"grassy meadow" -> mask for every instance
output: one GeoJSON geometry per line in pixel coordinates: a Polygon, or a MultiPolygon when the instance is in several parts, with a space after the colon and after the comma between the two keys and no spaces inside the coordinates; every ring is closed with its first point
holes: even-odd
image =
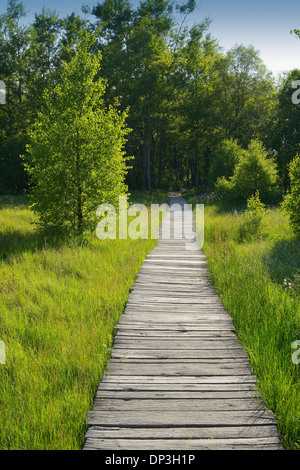
{"type": "MultiPolygon", "coordinates": [[[[0,449],[81,449],[86,429],[86,414],[92,407],[95,394],[109,356],[115,325],[123,312],[129,291],[145,257],[155,244],[155,240],[100,240],[94,236],[78,240],[46,237],[35,229],[36,217],[28,207],[28,200],[22,196],[1,196],[0,201],[0,340],[5,342],[6,364],[0,364],[0,420],[1,424],[0,449]]],[[[132,201],[147,204],[164,200],[159,197],[144,196],[140,192],[132,196],[132,201]]]]}
{"type": "MultiPolygon", "coordinates": [[[[0,339],[6,345],[6,365],[0,365],[0,449],[81,449],[86,429],[86,412],[92,408],[95,394],[109,356],[114,334],[114,327],[123,311],[129,291],[145,257],[155,244],[155,240],[100,240],[95,236],[77,239],[46,237],[35,228],[36,217],[28,207],[28,198],[21,196],[1,196],[0,201],[0,339]]],[[[300,240],[295,238],[286,215],[277,207],[267,209],[257,235],[245,236],[245,208],[234,209],[232,205],[219,201],[199,200],[205,204],[205,241],[203,249],[207,257],[210,278],[232,318],[240,341],[249,354],[252,367],[266,404],[275,413],[282,442],[286,449],[300,449],[300,366],[292,362],[292,343],[300,338],[300,240]]],[[[151,196],[136,191],[130,201],[145,204],[169,202],[162,194],[151,196]]]]}
{"type": "Polygon", "coordinates": [[[256,235],[245,236],[245,215],[243,206],[236,211],[232,204],[219,201],[200,200],[205,206],[205,238],[203,250],[207,257],[209,274],[211,280],[221,298],[225,307],[232,317],[240,341],[249,354],[252,368],[258,380],[258,385],[267,405],[275,414],[282,442],[286,449],[300,449],[300,365],[292,362],[292,354],[296,351],[292,347],[292,343],[300,339],[300,240],[293,234],[288,217],[279,209],[275,207],[267,209],[256,235]]]}

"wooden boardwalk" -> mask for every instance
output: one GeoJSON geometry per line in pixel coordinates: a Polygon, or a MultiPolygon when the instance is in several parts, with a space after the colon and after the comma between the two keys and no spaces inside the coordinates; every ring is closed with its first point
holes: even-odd
{"type": "MultiPolygon", "coordinates": [[[[159,238],[157,246],[150,252],[142,266],[128,301],[124,314],[120,317],[111,357],[97,393],[93,410],[88,413],[88,430],[85,437],[84,450],[200,450],[204,449],[221,450],[238,450],[247,449],[260,450],[282,449],[274,416],[266,407],[256,388],[256,380],[251,371],[247,354],[238,342],[231,317],[225,310],[218,296],[207,280],[205,257],[200,249],[194,250],[186,249],[192,242],[177,238],[166,240],[159,238]]],[[[161,230],[172,219],[173,234],[178,235],[180,229],[178,217],[175,222],[172,209],[176,203],[182,206],[187,201],[174,195],[171,199],[171,209],[165,216],[161,230]]]]}

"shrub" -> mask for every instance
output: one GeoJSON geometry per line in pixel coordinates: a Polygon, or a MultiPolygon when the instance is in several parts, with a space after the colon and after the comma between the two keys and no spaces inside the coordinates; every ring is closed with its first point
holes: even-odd
{"type": "Polygon", "coordinates": [[[264,215],[266,211],[265,206],[260,200],[259,193],[260,192],[256,191],[255,195],[251,196],[247,201],[247,208],[244,214],[245,218],[245,222],[241,225],[241,238],[251,238],[254,236],[258,236],[260,232],[262,220],[264,215]]]}
{"type": "Polygon", "coordinates": [[[271,192],[275,189],[277,180],[277,172],[276,165],[273,159],[269,157],[261,142],[257,140],[252,140],[249,145],[247,150],[241,153],[238,161],[235,167],[233,176],[229,179],[223,178],[218,179],[216,189],[223,194],[234,198],[238,198],[246,201],[250,197],[258,191],[262,199],[266,199],[271,192]]]}
{"type": "Polygon", "coordinates": [[[218,179],[218,178],[223,177],[228,178],[233,175],[235,166],[238,161],[239,157],[243,150],[238,144],[236,140],[231,139],[227,139],[223,140],[216,150],[211,154],[210,158],[211,162],[210,167],[208,178],[209,185],[213,190],[218,179]]]}

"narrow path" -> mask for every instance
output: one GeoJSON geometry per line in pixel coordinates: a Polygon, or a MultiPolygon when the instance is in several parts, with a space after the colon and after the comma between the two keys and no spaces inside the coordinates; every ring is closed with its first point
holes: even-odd
{"type": "Polygon", "coordinates": [[[282,449],[273,415],[266,407],[255,386],[256,379],[251,370],[247,354],[237,341],[232,320],[212,287],[207,280],[205,256],[199,248],[192,251],[186,248],[190,241],[175,238],[180,231],[180,223],[172,211],[177,203],[183,206],[186,202],[183,198],[172,195],[170,209],[163,220],[163,229],[171,218],[174,237],[168,240],[159,238],[157,246],[150,252],[141,268],[125,310],[119,321],[111,358],[99,387],[93,410],[88,413],[88,430],[86,434],[84,449],[115,450],[119,449],[138,450],[265,449],[282,449]]]}

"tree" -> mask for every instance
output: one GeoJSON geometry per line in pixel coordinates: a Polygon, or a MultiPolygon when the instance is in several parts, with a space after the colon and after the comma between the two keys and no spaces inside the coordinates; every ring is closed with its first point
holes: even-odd
{"type": "Polygon", "coordinates": [[[94,80],[100,69],[100,54],[93,56],[90,51],[96,39],[85,31],[77,47],[76,52],[70,63],[63,62],[60,83],[52,90],[46,90],[44,95],[45,103],[30,134],[30,142],[25,160],[25,166],[31,180],[32,207],[39,216],[41,227],[49,229],[53,228],[72,234],[80,235],[87,230],[93,230],[96,226],[96,210],[99,204],[105,202],[116,204],[118,196],[126,193],[126,187],[124,183],[126,168],[123,148],[127,131],[125,124],[126,114],[111,106],[105,110],[103,99],[105,85],[102,79],[94,80]]]}
{"type": "Polygon", "coordinates": [[[271,141],[276,151],[276,158],[278,165],[279,175],[281,184],[285,192],[286,192],[289,186],[289,164],[298,151],[300,142],[300,128],[299,124],[300,120],[300,104],[293,103],[292,98],[295,91],[292,86],[295,81],[300,80],[300,70],[295,69],[288,73],[284,79],[282,84],[278,92],[278,103],[275,122],[271,135],[273,137],[271,141]]]}
{"type": "Polygon", "coordinates": [[[234,173],[232,177],[228,179],[224,178],[219,178],[216,185],[217,190],[226,194],[245,200],[254,195],[258,191],[262,198],[267,198],[270,192],[274,189],[277,182],[277,172],[276,165],[273,159],[269,157],[261,142],[257,140],[252,140],[249,145],[247,150],[240,153],[239,159],[234,169],[234,173]]]}
{"type": "Polygon", "coordinates": [[[237,139],[238,143],[245,149],[252,139],[258,139],[264,141],[269,125],[273,118],[275,102],[275,88],[273,79],[260,58],[258,53],[252,46],[246,47],[242,45],[236,45],[223,56],[220,59],[218,64],[219,78],[215,88],[215,97],[217,104],[218,126],[223,139],[232,138],[237,139]]]}
{"type": "Polygon", "coordinates": [[[200,186],[200,172],[204,176],[203,181],[203,188],[205,184],[205,176],[208,171],[208,163],[206,150],[209,146],[214,130],[212,118],[214,79],[214,75],[217,57],[217,46],[214,40],[208,35],[204,35],[209,25],[209,21],[205,20],[204,22],[191,28],[187,39],[182,45],[179,51],[180,55],[178,62],[178,70],[179,86],[181,86],[181,102],[179,106],[183,119],[181,123],[181,131],[188,133],[188,146],[193,157],[191,163],[196,195],[198,195],[200,186]]]}
{"type": "Polygon", "coordinates": [[[28,68],[27,51],[29,40],[28,27],[21,25],[21,21],[26,15],[23,4],[15,0],[9,0],[6,13],[0,16],[0,78],[5,83],[6,89],[6,105],[0,107],[1,139],[0,146],[0,192],[18,192],[24,188],[24,173],[19,154],[25,151],[25,140],[27,124],[26,102],[24,100],[25,72],[28,68]]]}
{"type": "Polygon", "coordinates": [[[300,156],[296,156],[292,161],[289,166],[290,185],[291,185],[289,193],[285,197],[283,203],[283,208],[286,210],[290,217],[291,223],[296,233],[300,234],[300,156]]]}
{"type": "Polygon", "coordinates": [[[158,116],[160,112],[164,111],[165,95],[165,78],[168,73],[171,57],[167,45],[167,40],[172,24],[172,8],[169,0],[146,0],[140,4],[133,18],[133,26],[127,41],[127,65],[126,70],[127,82],[128,104],[131,108],[130,123],[136,124],[135,130],[140,133],[141,144],[142,182],[143,189],[151,192],[152,188],[151,174],[152,176],[153,148],[152,143],[155,130],[155,124],[160,120],[158,116]]]}

